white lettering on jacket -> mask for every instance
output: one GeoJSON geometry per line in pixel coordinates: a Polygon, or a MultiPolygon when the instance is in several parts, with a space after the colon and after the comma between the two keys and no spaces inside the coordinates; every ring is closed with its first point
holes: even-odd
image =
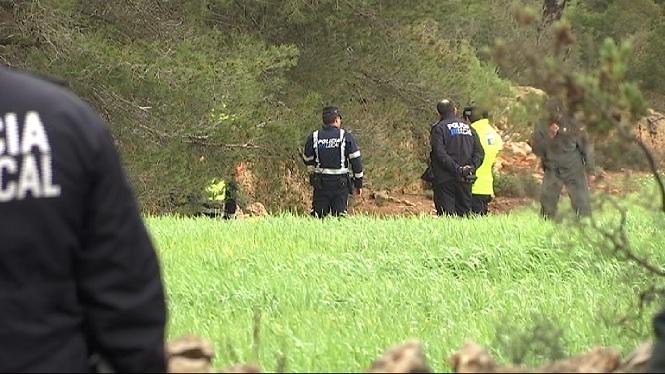
{"type": "Polygon", "coordinates": [[[333,148],[339,148],[341,143],[341,139],[337,138],[330,138],[328,139],[318,139],[316,146],[318,149],[324,148],[328,149],[333,148]]]}
{"type": "Polygon", "coordinates": [[[19,126],[18,117],[15,113],[7,113],[0,117],[0,202],[25,199],[29,197],[34,198],[50,198],[60,196],[61,187],[53,183],[53,165],[50,144],[42,121],[38,113],[34,111],[26,112],[22,127],[19,126]]]}
{"type": "Polygon", "coordinates": [[[468,124],[460,122],[454,122],[447,125],[450,134],[453,135],[472,135],[471,128],[468,124]]]}

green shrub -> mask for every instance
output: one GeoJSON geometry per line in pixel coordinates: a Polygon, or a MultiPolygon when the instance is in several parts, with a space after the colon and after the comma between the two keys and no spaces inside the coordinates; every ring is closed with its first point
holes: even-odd
{"type": "Polygon", "coordinates": [[[519,172],[515,174],[505,174],[498,172],[494,172],[494,188],[496,196],[507,197],[528,197],[535,198],[539,195],[540,189],[540,182],[530,172],[519,172]]]}
{"type": "Polygon", "coordinates": [[[595,150],[595,160],[597,165],[601,165],[605,170],[620,170],[626,168],[634,170],[646,171],[649,170],[649,165],[642,149],[635,143],[628,143],[618,138],[614,138],[596,145],[595,150]]]}

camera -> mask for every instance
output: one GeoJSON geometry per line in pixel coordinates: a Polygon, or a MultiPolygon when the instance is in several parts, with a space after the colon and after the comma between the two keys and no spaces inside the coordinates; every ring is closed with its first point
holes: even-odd
{"type": "Polygon", "coordinates": [[[461,167],[460,170],[460,176],[462,180],[463,181],[469,183],[473,183],[476,181],[477,177],[475,173],[475,168],[466,166],[468,167],[461,167]]]}

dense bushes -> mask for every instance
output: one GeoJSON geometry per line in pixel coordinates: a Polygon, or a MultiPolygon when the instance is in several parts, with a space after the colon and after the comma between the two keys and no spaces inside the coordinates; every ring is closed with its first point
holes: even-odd
{"type": "Polygon", "coordinates": [[[524,172],[513,174],[507,174],[499,172],[494,172],[494,183],[495,195],[498,196],[505,197],[538,198],[540,190],[540,181],[534,177],[533,173],[531,173],[526,170],[524,172]]]}
{"type": "MultiPolygon", "coordinates": [[[[173,202],[201,192],[210,177],[233,178],[236,165],[247,160],[258,184],[247,199],[262,201],[271,211],[295,206],[306,188],[305,168],[299,160],[299,149],[308,133],[320,125],[320,108],[331,103],[342,107],[346,128],[356,134],[365,158],[368,186],[387,188],[411,183],[419,177],[428,150],[429,125],[435,120],[434,102],[448,96],[461,105],[475,103],[498,109],[501,97],[510,96],[511,83],[531,84],[519,63],[499,68],[481,55],[481,47],[502,36],[519,44],[524,52],[545,49],[552,43],[551,33],[536,28],[518,29],[504,0],[469,2],[465,0],[408,2],[358,1],[232,1],[160,2],[152,0],[80,1],[31,0],[4,4],[0,11],[0,53],[5,63],[62,76],[109,121],[144,209],[155,214],[179,209],[173,202]]],[[[611,5],[572,5],[569,12],[583,39],[597,43],[605,31],[592,27],[608,19],[620,25],[626,0],[614,0],[611,5]]],[[[662,33],[660,9],[652,0],[642,0],[625,17],[649,14],[647,25],[635,24],[627,33],[637,35],[637,50],[644,61],[657,61],[662,51],[653,35],[662,33]]],[[[653,85],[657,64],[641,63],[631,74],[653,89],[650,97],[657,101],[664,88],[653,85]]],[[[518,129],[529,129],[531,113],[514,108],[501,111],[501,124],[518,129]]],[[[572,67],[593,64],[594,56],[583,55],[588,45],[571,46],[566,63],[572,67]]],[[[540,5],[540,0],[524,0],[523,4],[540,5]]],[[[521,130],[510,133],[522,138],[521,130]]]]}

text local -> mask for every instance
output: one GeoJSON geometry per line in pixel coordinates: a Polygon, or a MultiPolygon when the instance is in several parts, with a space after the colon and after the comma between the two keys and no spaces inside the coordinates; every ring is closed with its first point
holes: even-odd
{"type": "Polygon", "coordinates": [[[18,116],[14,113],[6,113],[0,117],[0,202],[24,199],[29,196],[33,198],[41,198],[56,197],[60,195],[60,186],[53,183],[53,169],[51,151],[48,138],[39,114],[33,111],[25,113],[22,129],[19,125],[18,116]]]}

